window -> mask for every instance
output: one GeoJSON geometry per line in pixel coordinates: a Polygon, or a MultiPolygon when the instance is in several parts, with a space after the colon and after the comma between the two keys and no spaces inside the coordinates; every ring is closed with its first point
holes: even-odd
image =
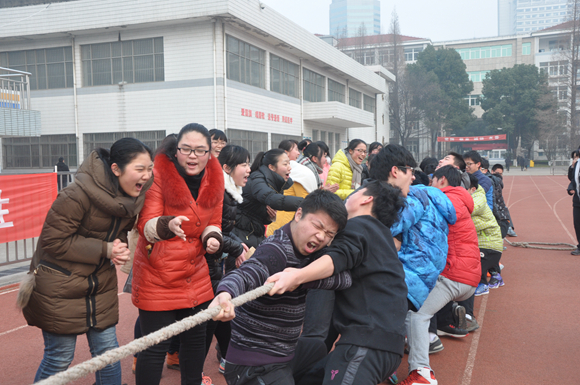
{"type": "Polygon", "coordinates": [[[460,54],[462,60],[468,60],[488,58],[503,57],[508,57],[512,55],[512,45],[511,44],[507,45],[496,46],[486,47],[479,47],[459,49],[455,50],[460,54]]]}
{"type": "MultiPolygon", "coordinates": [[[[336,154],[341,148],[341,144],[340,135],[339,133],[335,133],[334,136],[335,136],[334,147],[333,149],[332,146],[330,142],[330,137],[329,139],[329,143],[327,143],[333,153],[336,154]]],[[[333,156],[329,154],[332,159],[333,156]]]]}
{"type": "Polygon", "coordinates": [[[252,162],[258,153],[264,151],[268,151],[268,134],[263,132],[257,132],[244,130],[234,129],[227,129],[228,144],[237,145],[246,148],[250,153],[250,161],[252,162]]]}
{"type": "Polygon", "coordinates": [[[81,55],[83,75],[83,86],[116,85],[116,84],[164,81],[164,68],[163,37],[119,42],[81,45],[81,55]]]}
{"type": "Polygon", "coordinates": [[[480,100],[481,95],[469,95],[464,99],[467,101],[468,105],[472,107],[477,106],[481,104],[481,98],[480,100]]]}
{"type": "Polygon", "coordinates": [[[362,93],[353,89],[349,87],[349,105],[357,108],[361,108],[361,99],[362,93]]]}
{"type": "Polygon", "coordinates": [[[74,134],[68,135],[42,135],[39,137],[20,137],[6,138],[2,139],[2,154],[4,167],[8,169],[13,168],[53,168],[58,161],[58,157],[63,157],[66,164],[72,167],[78,167],[76,138],[74,134]]]}
{"type": "Polygon", "coordinates": [[[254,46],[227,35],[227,78],[236,81],[265,89],[265,51],[254,46]]]}
{"type": "Polygon", "coordinates": [[[314,130],[313,128],[312,133],[312,140],[315,142],[320,140],[319,137],[319,130],[314,130]]]}
{"type": "Polygon", "coordinates": [[[424,49],[420,48],[410,48],[408,49],[404,49],[405,61],[408,62],[412,62],[416,61],[420,52],[424,49]]]}
{"type": "Polygon", "coordinates": [[[303,71],[303,97],[305,101],[316,102],[320,102],[325,101],[325,80],[324,76],[323,76],[304,68],[303,71]]]}
{"type": "Polygon", "coordinates": [[[287,135],[279,134],[271,134],[271,144],[270,148],[278,148],[279,145],[283,140],[287,140],[292,139],[297,141],[298,142],[302,141],[303,138],[300,136],[287,135]]]}
{"type": "Polygon", "coordinates": [[[365,94],[364,96],[363,94],[363,109],[366,111],[373,113],[375,113],[375,98],[372,97],[365,94]]]}
{"type": "Polygon", "coordinates": [[[346,87],[342,84],[332,80],[333,79],[328,79],[328,101],[338,101],[342,103],[346,102],[345,101],[345,91],[346,87]]]}
{"type": "Polygon", "coordinates": [[[299,66],[293,63],[272,54],[270,54],[270,90],[275,92],[294,97],[299,97],[299,92],[298,88],[299,84],[299,66]]]}
{"type": "Polygon", "coordinates": [[[552,62],[541,62],[539,66],[540,70],[549,75],[550,76],[563,76],[567,75],[568,65],[568,61],[556,61],[552,62]]]}
{"type": "Polygon", "coordinates": [[[491,72],[489,71],[477,71],[475,72],[467,72],[470,81],[475,82],[482,82],[485,78],[487,73],[491,72]]]}
{"type": "Polygon", "coordinates": [[[158,131],[123,132],[111,132],[87,134],[83,134],[84,148],[84,156],[87,158],[91,151],[97,148],[110,148],[115,141],[126,137],[135,138],[141,141],[154,151],[156,150],[166,136],[166,130],[160,130],[158,131]]]}
{"type": "Polygon", "coordinates": [[[0,53],[0,66],[16,70],[28,72],[32,74],[30,78],[30,90],[69,88],[73,88],[73,78],[72,47],[59,47],[57,48],[52,48],[22,51],[16,51],[0,53]]]}
{"type": "Polygon", "coordinates": [[[531,43],[523,43],[522,46],[522,55],[530,55],[531,53],[531,43]]]}

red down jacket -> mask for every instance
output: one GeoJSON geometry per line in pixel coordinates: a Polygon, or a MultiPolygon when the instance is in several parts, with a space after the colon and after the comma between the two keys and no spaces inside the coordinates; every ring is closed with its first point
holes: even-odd
{"type": "Polygon", "coordinates": [[[164,311],[195,307],[212,299],[213,292],[205,256],[205,250],[202,243],[202,235],[207,226],[221,227],[224,186],[223,173],[218,161],[213,157],[208,161],[200,187],[197,202],[192,196],[184,180],[179,174],[173,163],[163,154],[156,156],[154,170],[155,180],[153,185],[147,193],[145,202],[138,221],[139,240],[134,257],[132,291],[132,303],[140,309],[150,311],[164,311]],[[177,237],[153,243],[150,252],[146,249],[149,244],[144,235],[145,224],[151,219],[162,216],[181,216],[187,216],[190,220],[182,223],[182,228],[186,235],[186,242],[177,237]]]}
{"type": "Polygon", "coordinates": [[[473,197],[462,187],[455,187],[449,186],[441,189],[451,201],[456,211],[457,216],[457,220],[455,224],[449,226],[448,242],[449,246],[446,265],[441,275],[453,281],[460,282],[472,286],[476,288],[481,278],[481,262],[476,229],[471,217],[474,207],[473,197]]]}

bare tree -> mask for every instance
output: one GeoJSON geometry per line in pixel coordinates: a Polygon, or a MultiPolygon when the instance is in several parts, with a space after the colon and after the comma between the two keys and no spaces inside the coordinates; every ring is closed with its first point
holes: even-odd
{"type": "Polygon", "coordinates": [[[547,89],[547,85],[536,102],[537,110],[536,116],[537,122],[537,128],[534,140],[539,140],[540,144],[544,151],[549,161],[556,159],[561,156],[565,156],[569,149],[568,144],[566,124],[567,117],[565,111],[558,110],[558,97],[547,89]]]}
{"type": "Polygon", "coordinates": [[[569,0],[570,20],[570,34],[569,65],[570,69],[569,74],[569,87],[570,91],[569,106],[570,142],[577,143],[579,136],[578,128],[579,124],[578,113],[576,103],[578,80],[578,72],[580,68],[580,0],[569,0]]]}
{"type": "MultiPolygon", "coordinates": [[[[399,143],[404,146],[411,134],[411,122],[408,118],[414,113],[410,113],[410,108],[413,97],[411,94],[412,90],[409,83],[408,74],[405,69],[405,65],[402,59],[402,53],[400,27],[396,9],[393,9],[389,33],[391,37],[392,62],[380,63],[388,68],[395,76],[396,80],[390,90],[390,101],[389,105],[390,113],[391,129],[395,131],[397,135],[399,143]]],[[[387,58],[391,57],[388,53],[387,58]]]]}

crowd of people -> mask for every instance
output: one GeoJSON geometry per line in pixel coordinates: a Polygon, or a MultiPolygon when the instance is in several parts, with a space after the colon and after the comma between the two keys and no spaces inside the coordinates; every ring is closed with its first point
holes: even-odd
{"type": "MultiPolygon", "coordinates": [[[[137,139],[125,138],[114,143],[110,150],[95,149],[78,169],[74,183],[63,187],[47,216],[30,269],[20,288],[18,302],[29,325],[40,327],[46,348],[34,382],[67,369],[73,360],[77,335],[86,334],[92,357],[118,347],[115,327],[119,319],[116,264],[129,274],[125,288],[140,313],[135,323],[135,339],[211,307],[221,307],[217,317],[136,354],[133,367],[137,385],[159,384],[164,366],[181,371],[181,384],[212,384],[202,372],[214,335],[220,369],[229,385],[278,384],[378,384],[387,380],[397,384],[396,372],[405,353],[409,355],[409,375],[401,384],[438,384],[428,356],[444,349],[440,336],[463,337],[479,328],[474,312],[474,298],[506,284],[501,275],[502,240],[514,226],[502,196],[502,165],[492,166],[474,150],[461,155],[452,151],[442,159],[424,158],[419,166],[409,151],[402,146],[354,139],[332,157],[325,142],[283,140],[277,148],[257,154],[253,161],[245,148],[229,144],[225,132],[192,123],[166,137],[155,153],[137,139]],[[275,284],[268,294],[234,309],[231,299],[267,283],[275,284]]],[[[96,372],[96,385],[121,385],[121,368],[118,362],[96,372]]]]}

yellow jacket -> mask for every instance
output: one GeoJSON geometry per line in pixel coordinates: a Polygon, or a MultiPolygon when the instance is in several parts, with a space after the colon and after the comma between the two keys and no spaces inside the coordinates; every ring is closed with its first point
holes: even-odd
{"type": "MultiPolygon", "coordinates": [[[[312,171],[307,167],[294,161],[290,161],[291,169],[290,176],[294,182],[291,187],[284,191],[284,195],[304,198],[311,192],[317,189],[317,181],[312,171]]],[[[267,226],[266,237],[268,237],[274,233],[274,231],[280,228],[291,221],[294,217],[296,211],[278,211],[276,217],[276,221],[267,226]]]]}
{"type": "Polygon", "coordinates": [[[340,188],[335,193],[344,201],[354,190],[352,187],[352,171],[348,160],[343,150],[342,149],[337,152],[332,161],[332,164],[328,173],[326,184],[331,185],[338,183],[340,188]]]}
{"type": "MultiPolygon", "coordinates": [[[[274,231],[282,227],[293,219],[296,211],[277,211],[276,221],[267,226],[266,238],[270,236],[274,233],[274,231]]],[[[288,189],[284,191],[284,195],[295,196],[304,198],[309,194],[304,187],[298,182],[294,182],[292,186],[288,189]]]]}

